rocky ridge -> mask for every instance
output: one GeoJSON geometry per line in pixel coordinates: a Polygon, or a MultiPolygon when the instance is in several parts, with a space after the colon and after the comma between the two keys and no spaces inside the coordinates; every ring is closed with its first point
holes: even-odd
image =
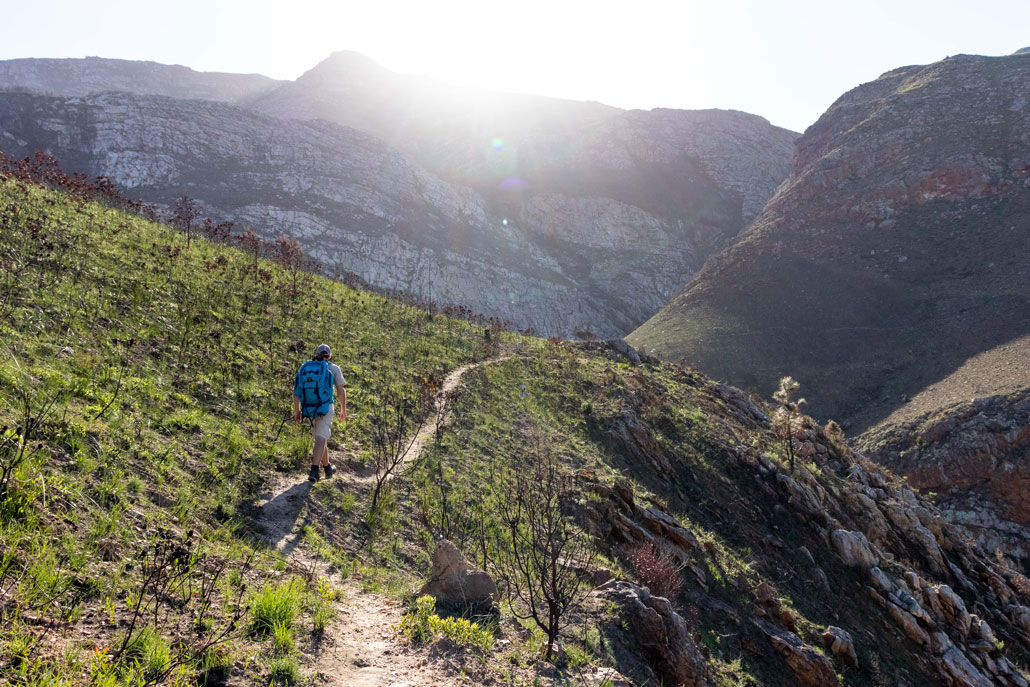
{"type": "Polygon", "coordinates": [[[186,99],[200,99],[233,102],[258,96],[277,87],[282,82],[257,74],[239,74],[216,72],[198,72],[182,65],[167,65],[154,62],[88,57],[83,59],[63,59],[29,58],[0,61],[0,88],[7,90],[21,90],[38,94],[68,96],[83,96],[108,91],[118,91],[144,95],[158,95],[186,99]]]}
{"type": "MultiPolygon", "coordinates": [[[[837,599],[839,624],[812,629],[780,591],[764,582],[750,589],[752,604],[749,608],[727,606],[715,590],[727,582],[712,577],[720,555],[713,541],[700,542],[689,523],[674,517],[661,503],[641,503],[628,483],[588,485],[599,498],[585,507],[584,515],[592,532],[611,546],[614,557],[641,543],[651,543],[677,556],[690,582],[689,605],[723,618],[721,631],[751,654],[771,662],[776,656],[800,684],[821,687],[839,684],[838,671],[855,670],[873,680],[881,680],[878,654],[891,642],[915,663],[908,668],[892,667],[890,685],[928,684],[929,674],[941,684],[965,687],[1030,684],[1017,656],[1005,656],[1004,645],[1023,645],[1030,637],[1030,581],[967,537],[966,530],[949,522],[946,513],[857,453],[829,439],[819,427],[807,420],[795,448],[812,462],[791,472],[770,455],[753,453],[745,447],[723,449],[736,455],[737,466],[727,470],[742,485],[750,481],[762,498],[751,498],[744,512],[723,517],[722,526],[751,528],[767,521],[793,524],[763,536],[751,531],[744,539],[761,543],[753,564],[766,575],[777,569],[769,560],[799,552],[792,586],[807,585],[809,598],[797,605],[808,607],[822,597],[837,599]],[[868,631],[880,622],[881,618],[887,633],[868,631]],[[810,642],[814,635],[833,658],[810,642]],[[930,671],[921,677],[908,671],[930,671]]],[[[651,659],[647,668],[636,667],[628,658],[618,668],[635,679],[674,679],[704,685],[694,638],[669,639],[678,623],[660,609],[647,613],[648,595],[621,581],[602,586],[594,596],[624,609],[636,641],[614,632],[612,642],[651,659]]],[[[761,427],[760,411],[726,387],[727,407],[735,427],[761,427]]],[[[676,460],[656,455],[649,439],[641,438],[637,449],[651,454],[660,479],[682,484],[676,460]]],[[[729,585],[744,592],[740,578],[729,585]]],[[[849,682],[859,676],[848,671],[849,682]]]]}

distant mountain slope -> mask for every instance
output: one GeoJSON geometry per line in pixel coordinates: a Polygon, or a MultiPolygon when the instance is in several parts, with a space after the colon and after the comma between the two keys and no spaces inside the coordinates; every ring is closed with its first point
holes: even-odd
{"type": "Polygon", "coordinates": [[[280,82],[259,74],[237,74],[217,72],[198,72],[182,65],[167,65],[154,62],[87,57],[83,59],[61,59],[31,58],[0,61],[0,90],[20,89],[40,94],[64,96],[83,96],[106,91],[121,91],[144,95],[161,95],[178,98],[215,100],[232,102],[245,98],[252,98],[274,87],[280,82]]]}
{"type": "Polygon", "coordinates": [[[798,377],[816,417],[837,417],[861,429],[883,418],[906,399],[955,370],[968,358],[1030,332],[1030,142],[1030,54],[1001,57],[957,56],[931,65],[899,68],[842,96],[798,142],[793,172],[744,236],[705,267],[680,294],[629,339],[668,359],[685,358],[709,373],[769,394],[782,374],[798,377]]]}
{"type": "Polygon", "coordinates": [[[247,101],[248,107],[279,117],[303,119],[321,118],[365,131],[415,156],[425,166],[447,178],[473,186],[502,202],[513,197],[512,190],[588,195],[608,195],[670,218],[681,217],[709,193],[705,186],[713,183],[741,203],[745,222],[753,218],[787,174],[796,133],[773,126],[759,116],[729,111],[624,111],[602,104],[450,86],[428,78],[391,72],[361,54],[339,51],[297,79],[247,101]]]}
{"type": "Polygon", "coordinates": [[[404,290],[442,304],[458,304],[542,333],[570,336],[587,329],[603,336],[622,336],[646,320],[713,254],[734,238],[787,174],[796,135],[755,116],[736,112],[624,112],[602,105],[527,96],[472,92],[386,71],[365,58],[338,54],[301,78],[264,95],[245,99],[246,107],[126,93],[57,99],[16,92],[0,93],[0,150],[23,156],[42,148],[55,152],[67,169],[106,175],[150,201],[169,204],[184,193],[200,199],[212,216],[249,223],[263,236],[296,235],[312,257],[334,268],[355,273],[376,287],[404,290]]]}
{"type": "Polygon", "coordinates": [[[169,206],[184,192],[202,202],[202,213],[247,223],[268,239],[283,234],[296,236],[312,257],[339,270],[353,272],[376,286],[413,292],[441,303],[455,303],[546,333],[567,333],[588,328],[606,336],[621,335],[663,304],[674,285],[686,280],[710,252],[727,242],[737,230],[733,203],[711,185],[706,186],[709,213],[689,222],[664,220],[635,206],[605,197],[538,193],[507,213],[471,188],[442,180],[379,140],[351,129],[319,121],[303,123],[266,117],[225,104],[111,93],[74,100],[12,93],[0,97],[0,148],[20,157],[40,148],[54,151],[67,168],[108,176],[132,193],[169,206]]]}

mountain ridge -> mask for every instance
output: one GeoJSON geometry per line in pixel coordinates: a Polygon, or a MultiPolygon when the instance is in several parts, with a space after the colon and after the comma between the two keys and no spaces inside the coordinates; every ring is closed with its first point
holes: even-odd
{"type": "Polygon", "coordinates": [[[792,172],[751,227],[735,243],[710,261],[666,308],[628,338],[669,359],[683,358],[722,378],[767,392],[781,375],[800,378],[815,414],[839,419],[863,429],[889,413],[903,396],[909,397],[949,373],[969,357],[1027,332],[1030,321],[1024,294],[1030,274],[1016,257],[1028,249],[1027,212],[1030,207],[1030,141],[1025,134],[1027,81],[1030,77],[1030,60],[1022,55],[1001,57],[957,56],[934,64],[893,70],[844,94],[798,141],[792,172]]]}
{"type": "MultiPolygon", "coordinates": [[[[743,113],[618,113],[619,121],[596,131],[582,122],[580,138],[553,147],[554,131],[541,139],[495,141],[477,129],[469,133],[466,114],[443,128],[460,133],[458,144],[441,135],[436,158],[386,144],[372,125],[389,119],[371,115],[362,129],[317,119],[291,120],[260,113],[249,100],[221,105],[135,94],[78,96],[64,99],[9,92],[0,97],[0,148],[15,157],[49,149],[69,168],[107,177],[167,209],[185,192],[199,200],[214,219],[246,222],[265,238],[290,233],[331,270],[350,271],[378,288],[405,291],[425,300],[460,305],[544,333],[572,336],[581,331],[618,338],[655,312],[710,254],[730,240],[786,173],[795,135],[743,113]]],[[[572,103],[573,110],[595,112],[596,106],[572,103]]],[[[289,83],[275,87],[271,95],[298,87],[289,83]]],[[[382,69],[367,60],[364,68],[382,69]]],[[[532,104],[541,99],[517,96],[532,104]]]]}
{"type": "Polygon", "coordinates": [[[45,95],[84,96],[106,91],[123,91],[146,95],[163,95],[171,97],[214,100],[232,102],[256,96],[266,90],[274,88],[281,82],[263,75],[197,71],[183,65],[170,65],[156,62],[95,57],[80,58],[24,58],[0,61],[0,83],[5,88],[18,88],[45,95]]]}

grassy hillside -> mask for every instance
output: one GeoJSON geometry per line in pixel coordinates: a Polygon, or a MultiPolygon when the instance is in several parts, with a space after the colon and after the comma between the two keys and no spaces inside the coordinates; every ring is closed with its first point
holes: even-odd
{"type": "Polygon", "coordinates": [[[325,666],[326,643],[349,637],[350,647],[396,642],[388,661],[410,658],[447,684],[614,684],[625,676],[636,684],[669,683],[686,662],[710,685],[916,685],[938,683],[953,665],[1007,670],[1016,686],[1029,655],[1019,608],[1030,614],[1030,584],[1006,562],[980,551],[902,484],[861,459],[808,418],[795,417],[788,432],[771,420],[772,408],[690,371],[649,360],[638,366],[607,344],[535,339],[476,327],[343,286],[294,268],[289,246],[238,248],[201,240],[108,208],[9,179],[0,184],[0,465],[0,677],[17,685],[328,684],[355,665],[325,666]],[[511,524],[519,505],[539,508],[550,466],[563,482],[543,541],[567,536],[570,547],[554,561],[575,592],[551,663],[544,662],[541,630],[513,616],[526,610],[525,599],[502,603],[500,612],[471,623],[436,617],[422,602],[395,628],[358,635],[359,611],[386,594],[411,607],[436,538],[447,537],[478,566],[503,579],[511,578],[512,543],[532,534],[525,522],[511,524]],[[330,342],[350,384],[350,424],[331,446],[340,474],[311,488],[304,480],[309,431],[286,420],[294,368],[321,341],[330,342]],[[421,449],[371,508],[377,436],[451,372],[473,362],[453,390],[421,449]],[[675,666],[649,645],[631,609],[598,585],[610,578],[631,580],[667,594],[678,624],[675,666]],[[290,545],[276,551],[264,539],[269,501],[295,500],[290,545]],[[941,605],[942,586],[990,623],[996,643],[941,605]],[[857,663],[823,645],[831,625],[851,634],[857,663]],[[868,537],[877,574],[840,544],[868,537]],[[945,658],[921,642],[931,623],[945,658]]]}
{"type": "MultiPolygon", "coordinates": [[[[100,661],[89,650],[117,647],[140,568],[167,532],[189,553],[191,585],[209,584],[222,561],[235,571],[255,550],[246,513],[273,468],[296,470],[310,450],[309,431],[287,420],[294,371],[319,342],[330,342],[350,386],[348,443],[369,446],[369,410],[388,392],[414,397],[423,382],[475,356],[482,342],[466,323],[440,317],[297,270],[247,252],[195,239],[187,249],[186,236],[119,211],[10,181],[0,184],[0,417],[2,427],[0,505],[0,588],[3,592],[5,667],[46,685],[50,670],[79,685],[83,668],[100,661]],[[57,638],[51,624],[86,628],[86,636],[57,638]]],[[[163,640],[201,647],[234,612],[232,589],[213,593],[214,626],[198,637],[169,633],[163,640]]],[[[277,576],[274,557],[261,554],[250,563],[258,570],[232,579],[253,587],[277,576]]],[[[185,617],[198,609],[179,608],[185,617]]],[[[215,660],[198,654],[194,662],[215,660]]]]}

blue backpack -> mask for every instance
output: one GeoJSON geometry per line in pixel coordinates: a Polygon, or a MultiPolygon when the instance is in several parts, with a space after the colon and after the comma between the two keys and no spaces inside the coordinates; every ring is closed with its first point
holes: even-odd
{"type": "Polygon", "coordinates": [[[324,360],[309,360],[300,367],[295,379],[294,396],[300,398],[301,402],[302,416],[306,418],[315,418],[327,414],[334,400],[333,389],[333,375],[329,367],[329,362],[324,360]]]}

